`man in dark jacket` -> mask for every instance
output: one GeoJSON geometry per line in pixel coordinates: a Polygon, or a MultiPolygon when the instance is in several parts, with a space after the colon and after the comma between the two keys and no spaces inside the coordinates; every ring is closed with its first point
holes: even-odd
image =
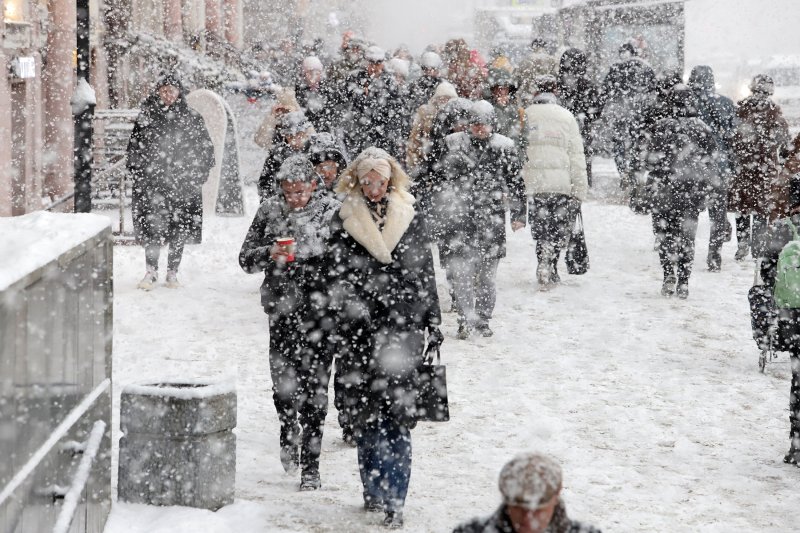
{"type": "Polygon", "coordinates": [[[563,53],[560,59],[558,77],[558,94],[561,105],[570,111],[576,117],[583,140],[584,150],[587,163],[587,176],[590,187],[592,182],[591,167],[591,161],[593,154],[591,132],[591,126],[600,113],[599,87],[587,76],[588,59],[583,51],[576,48],[570,48],[563,53]]]}
{"type": "Polygon", "coordinates": [[[655,74],[651,66],[639,56],[640,50],[632,41],[626,41],[619,49],[620,61],[612,65],[604,80],[600,94],[603,118],[609,125],[615,163],[622,178],[622,184],[625,188],[631,183],[637,154],[635,149],[636,141],[645,125],[640,121],[645,109],[652,103],[652,92],[654,88],[655,74]]]}
{"type": "Polygon", "coordinates": [[[319,296],[325,292],[324,257],[331,219],[340,205],[333,197],[313,195],[318,183],[312,164],[301,154],[286,159],[278,174],[279,192],[262,203],[249,229],[239,256],[240,266],[248,273],[264,272],[265,277],[261,289],[261,302],[269,318],[269,355],[274,401],[280,423],[280,456],[284,469],[290,473],[302,466],[300,490],[314,490],[320,487],[319,462],[323,427],[328,405],[327,392],[333,355],[327,338],[334,328],[334,321],[327,316],[325,304],[319,296]],[[293,237],[295,246],[278,241],[293,237]]]}
{"type": "Polygon", "coordinates": [[[371,145],[385,150],[398,159],[404,155],[402,134],[403,121],[408,119],[400,89],[392,75],[384,70],[385,51],[375,46],[369,48],[366,55],[367,66],[354,72],[348,80],[346,91],[350,101],[350,116],[345,134],[346,148],[350,154],[358,154],[371,145]]]}
{"type": "Polygon", "coordinates": [[[452,533],[601,533],[598,529],[569,519],[566,512],[565,505],[560,496],[562,488],[562,472],[560,466],[550,457],[535,453],[524,453],[514,458],[505,465],[500,473],[499,486],[503,501],[499,509],[488,518],[473,520],[456,528],[452,533]]]}
{"type": "Polygon", "coordinates": [[[728,182],[733,172],[733,156],[732,144],[736,126],[736,109],[732,100],[716,93],[714,73],[711,67],[701,65],[693,68],[688,83],[694,93],[699,118],[712,130],[717,146],[717,154],[719,173],[715,184],[709,190],[708,212],[711,225],[707,263],[709,271],[719,272],[721,268],[721,247],[731,229],[727,217],[727,208],[728,182]]]}
{"type": "Polygon", "coordinates": [[[692,268],[698,217],[709,187],[715,181],[718,171],[716,160],[716,143],[710,128],[699,119],[693,104],[693,94],[686,85],[678,85],[672,90],[671,103],[676,116],[660,120],[655,125],[647,158],[647,163],[658,192],[654,201],[654,214],[660,237],[659,254],[664,274],[662,295],[670,297],[676,294],[681,299],[688,298],[688,283],[692,268]]]}
{"type": "Polygon", "coordinates": [[[312,127],[301,110],[287,113],[282,116],[278,125],[278,134],[282,142],[275,144],[270,150],[265,160],[258,184],[259,197],[262,202],[275,195],[278,191],[278,183],[276,179],[277,174],[285,160],[293,155],[302,154],[308,150],[308,130],[312,127]]]}
{"type": "Polygon", "coordinates": [[[446,138],[447,149],[441,165],[444,178],[437,208],[450,225],[443,237],[449,240],[447,248],[450,255],[446,263],[451,275],[452,288],[459,319],[458,337],[465,340],[473,329],[485,337],[493,335],[489,325],[496,299],[495,280],[499,260],[506,256],[505,200],[507,196],[514,231],[525,226],[525,187],[520,173],[521,167],[516,147],[511,139],[493,132],[496,118],[493,106],[488,101],[479,101],[472,105],[469,132],[454,133],[446,138]]]}
{"type": "Polygon", "coordinates": [[[135,234],[138,242],[145,247],[147,271],[138,288],[151,291],[157,280],[160,249],[165,243],[169,245],[166,285],[172,288],[178,287],[177,274],[185,244],[196,244],[202,240],[202,187],[215,163],[214,148],[202,117],[187,106],[183,84],[176,75],[170,74],[160,80],[153,91],[142,104],[127,149],[127,167],[132,178],[132,210],[135,234]]]}

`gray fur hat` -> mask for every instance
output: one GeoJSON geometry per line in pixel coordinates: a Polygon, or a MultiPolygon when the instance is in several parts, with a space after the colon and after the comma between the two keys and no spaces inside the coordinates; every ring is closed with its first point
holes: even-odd
{"type": "Polygon", "coordinates": [[[493,105],[489,102],[485,100],[480,100],[473,103],[469,113],[469,119],[471,124],[479,124],[488,125],[494,127],[496,120],[496,113],[493,105]]]}
{"type": "Polygon", "coordinates": [[[290,182],[311,182],[316,180],[316,173],[313,165],[306,155],[299,154],[288,157],[282,164],[276,176],[276,181],[279,184],[285,181],[290,182]]]}
{"type": "Polygon", "coordinates": [[[499,477],[499,487],[505,505],[520,506],[534,511],[560,493],[562,483],[562,470],[558,463],[550,457],[537,453],[524,453],[515,457],[504,466],[499,477]]]}

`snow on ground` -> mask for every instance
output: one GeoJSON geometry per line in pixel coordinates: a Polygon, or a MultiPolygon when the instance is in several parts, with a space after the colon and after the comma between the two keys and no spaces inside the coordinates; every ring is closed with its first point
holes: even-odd
{"type": "MultiPolygon", "coordinates": [[[[420,425],[413,433],[414,460],[406,513],[406,531],[448,531],[471,516],[489,514],[499,502],[495,479],[504,462],[521,450],[538,450],[554,455],[564,464],[564,495],[571,514],[609,531],[796,531],[800,470],[780,462],[788,444],[787,400],[789,371],[785,356],[760,375],[750,329],[746,293],[752,281],[752,262],[734,263],[734,244],[725,245],[722,274],[710,274],[704,269],[708,223],[703,215],[689,301],[666,300],[659,296],[661,276],[648,220],[622,206],[591,202],[584,209],[592,269],[583,277],[567,276],[561,263],[563,285],[548,294],[536,291],[534,247],[528,230],[510,235],[509,256],[500,264],[493,339],[455,340],[455,315],[445,313],[443,359],[448,366],[451,422],[420,425]]],[[[299,494],[298,480],[283,473],[278,457],[278,421],[272,404],[267,356],[268,330],[257,292],[262,276],[244,274],[237,265],[237,254],[256,204],[250,189],[248,218],[208,218],[203,245],[188,248],[181,271],[182,288],[139,292],[134,286],[144,271],[143,251],[134,247],[115,247],[115,330],[114,347],[115,417],[121,388],[127,384],[169,379],[236,377],[239,405],[236,503],[215,513],[185,508],[159,508],[115,503],[105,533],[380,531],[382,516],[363,514],[355,450],[343,444],[332,405],[327,419],[321,463],[322,490],[299,494]]],[[[439,275],[444,309],[450,305],[439,275]]],[[[116,418],[114,442],[120,437],[116,418]]]]}
{"type": "MultiPolygon", "coordinates": [[[[646,531],[796,531],[800,470],[780,462],[788,444],[788,393],[790,373],[785,355],[760,375],[751,334],[746,294],[753,277],[753,262],[734,263],[735,244],[725,245],[722,274],[705,272],[709,221],[701,216],[696,264],[689,301],[665,300],[660,295],[661,275],[648,218],[635,215],[621,205],[612,161],[595,160],[595,199],[583,207],[592,270],[583,277],[568,276],[561,263],[562,286],[548,294],[536,291],[534,245],[527,229],[509,236],[508,256],[500,265],[493,339],[455,340],[456,316],[445,313],[443,359],[448,369],[451,422],[422,424],[413,431],[414,456],[405,531],[446,532],[465,519],[491,513],[498,504],[497,475],[502,465],[520,450],[539,450],[556,456],[564,466],[564,495],[570,513],[609,532],[646,531]]],[[[357,532],[382,531],[382,515],[364,515],[355,450],[343,444],[332,405],[327,419],[321,460],[322,490],[299,494],[299,480],[283,473],[278,457],[278,423],[270,391],[267,320],[259,304],[260,275],[246,275],[237,265],[238,252],[256,206],[255,190],[247,187],[248,217],[206,219],[203,245],[187,248],[180,275],[183,288],[141,292],[134,287],[145,271],[141,247],[115,247],[114,434],[116,469],[119,393],[128,384],[169,380],[234,378],[238,391],[237,466],[236,503],[217,512],[115,503],[105,533],[168,533],[357,532]]],[[[269,102],[248,105],[241,99],[230,101],[239,118],[244,180],[258,176],[264,153],[249,141],[269,102]]],[[[438,274],[443,309],[450,308],[443,275],[438,274]]]]}

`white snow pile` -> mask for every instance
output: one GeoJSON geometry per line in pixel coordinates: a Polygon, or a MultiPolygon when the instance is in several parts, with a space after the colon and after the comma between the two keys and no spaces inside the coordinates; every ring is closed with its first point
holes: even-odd
{"type": "Polygon", "coordinates": [[[53,213],[42,211],[38,211],[17,217],[0,217],[0,290],[4,290],[30,273],[56,260],[64,253],[106,230],[110,230],[111,223],[109,218],[101,215],[53,213]]]}

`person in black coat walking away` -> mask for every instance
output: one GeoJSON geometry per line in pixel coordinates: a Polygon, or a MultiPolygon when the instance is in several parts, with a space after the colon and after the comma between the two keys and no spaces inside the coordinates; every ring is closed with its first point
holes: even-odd
{"type": "Polygon", "coordinates": [[[719,272],[721,268],[721,247],[726,240],[730,240],[731,225],[727,219],[728,185],[734,169],[734,157],[732,145],[736,128],[736,108],[732,100],[716,93],[714,73],[711,67],[702,65],[692,68],[688,83],[694,92],[699,117],[711,130],[717,145],[718,175],[715,186],[710,187],[708,199],[708,212],[711,225],[707,266],[710,272],[719,272]]]}
{"type": "Polygon", "coordinates": [[[281,141],[273,145],[266,158],[258,182],[258,190],[261,203],[278,193],[279,189],[276,177],[284,161],[293,155],[304,154],[308,148],[310,124],[302,111],[292,111],[281,116],[277,129],[277,133],[281,141]]]}
{"type": "Polygon", "coordinates": [[[330,293],[331,308],[339,311],[339,334],[343,344],[340,354],[345,379],[346,405],[356,439],[365,510],[386,512],[384,524],[392,528],[402,527],[404,505],[411,472],[411,429],[415,426],[419,378],[418,369],[422,362],[426,331],[429,343],[440,344],[442,337],[438,327],[441,321],[432,256],[424,224],[414,208],[414,198],[407,191],[409,179],[396,160],[383,150],[371,147],[360,154],[340,177],[336,191],[346,195],[339,213],[333,220],[329,245],[330,293]]]}
{"type": "Polygon", "coordinates": [[[592,182],[591,163],[593,154],[592,141],[592,125],[600,113],[600,104],[599,89],[596,83],[587,76],[588,59],[583,51],[576,48],[568,48],[562,55],[559,62],[558,83],[558,92],[561,105],[571,112],[577,120],[582,137],[587,164],[587,178],[590,187],[592,182]]]}
{"type": "Polygon", "coordinates": [[[458,339],[467,339],[473,330],[488,338],[493,333],[489,326],[496,300],[495,278],[499,261],[506,255],[506,239],[505,216],[507,209],[511,212],[512,227],[515,232],[526,225],[525,188],[520,172],[521,166],[516,146],[510,138],[493,132],[496,122],[496,115],[492,105],[485,100],[472,104],[469,132],[453,133],[446,138],[447,151],[441,165],[444,175],[442,186],[445,191],[439,206],[439,216],[447,219],[451,227],[444,237],[449,240],[447,248],[449,256],[446,262],[459,321],[458,339]]]}
{"type": "Polygon", "coordinates": [[[185,244],[201,243],[203,214],[202,187],[215,163],[214,148],[203,118],[189,107],[185,98],[185,88],[176,74],[169,74],[157,82],[154,90],[142,103],[127,149],[127,167],[132,179],[132,212],[136,239],[145,249],[147,272],[137,287],[143,290],[152,290],[158,278],[158,263],[161,245],[169,245],[166,286],[172,288],[178,287],[177,272],[182,259],[185,244]]]}
{"type": "Polygon", "coordinates": [[[475,519],[454,529],[453,533],[601,533],[598,529],[570,519],[567,515],[565,505],[560,496],[562,488],[562,469],[555,460],[545,455],[534,453],[523,453],[508,462],[501,471],[499,479],[499,488],[504,502],[493,515],[483,519],[475,519]]]}
{"type": "Polygon", "coordinates": [[[693,265],[698,216],[709,188],[715,181],[718,171],[716,159],[717,146],[711,130],[697,115],[691,90],[685,85],[678,85],[672,90],[671,101],[674,117],[662,119],[655,124],[647,159],[647,164],[655,183],[657,192],[653,203],[657,229],[660,234],[659,254],[664,274],[662,293],[666,298],[675,295],[682,299],[689,297],[688,284],[693,265]]]}
{"type": "Polygon", "coordinates": [[[292,473],[302,466],[300,490],[314,490],[320,487],[319,460],[323,428],[328,402],[327,392],[333,355],[328,337],[333,334],[334,322],[327,314],[326,302],[319,296],[325,293],[325,255],[331,220],[340,204],[330,196],[313,194],[317,186],[317,176],[312,165],[304,155],[295,155],[285,160],[278,174],[279,192],[262,203],[251,224],[239,255],[239,265],[248,273],[265,272],[261,289],[261,303],[269,319],[269,357],[274,402],[280,423],[280,460],[287,473],[292,473]],[[294,244],[285,241],[293,238],[294,244]]]}

